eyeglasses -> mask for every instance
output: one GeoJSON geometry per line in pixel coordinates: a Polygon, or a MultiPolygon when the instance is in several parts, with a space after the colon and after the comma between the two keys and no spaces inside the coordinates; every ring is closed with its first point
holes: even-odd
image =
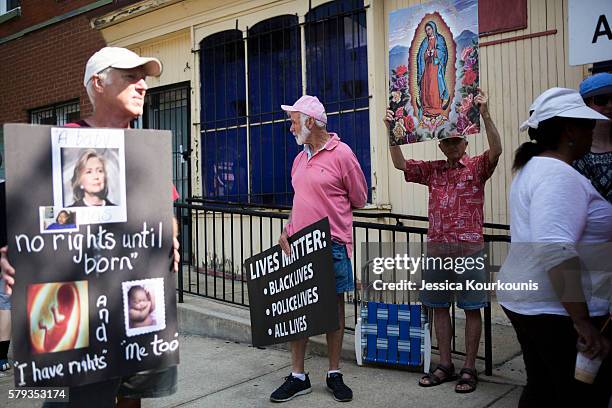
{"type": "Polygon", "coordinates": [[[593,102],[593,104],[601,107],[606,105],[612,101],[612,94],[606,94],[602,95],[598,95],[592,98],[593,102]]]}

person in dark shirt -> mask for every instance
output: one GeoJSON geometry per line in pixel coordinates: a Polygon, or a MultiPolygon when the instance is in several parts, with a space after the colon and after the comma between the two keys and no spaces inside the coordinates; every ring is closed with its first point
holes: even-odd
{"type": "MultiPolygon", "coordinates": [[[[593,140],[591,151],[582,158],[575,161],[572,166],[590,180],[595,188],[608,202],[612,203],[612,121],[598,121],[593,132],[593,140]]],[[[588,107],[612,119],[612,73],[599,73],[584,80],[580,85],[580,93],[588,107]]]]}

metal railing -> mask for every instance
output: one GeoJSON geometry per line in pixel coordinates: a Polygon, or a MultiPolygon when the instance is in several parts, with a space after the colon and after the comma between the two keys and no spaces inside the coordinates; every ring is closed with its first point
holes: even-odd
{"type": "MultiPolygon", "coordinates": [[[[245,260],[275,245],[288,217],[287,206],[268,206],[264,208],[251,204],[241,204],[202,199],[190,199],[185,203],[174,203],[179,226],[183,258],[181,271],[178,275],[178,290],[179,302],[183,302],[183,293],[208,297],[233,304],[244,306],[249,306],[247,282],[242,266],[245,260]]],[[[427,218],[390,213],[354,211],[353,234],[354,238],[353,257],[353,270],[356,287],[355,291],[347,293],[346,301],[353,304],[353,317],[345,323],[348,330],[353,330],[359,314],[360,289],[362,261],[358,255],[362,244],[383,243],[422,243],[426,241],[427,229],[427,218]]],[[[491,309],[488,305],[484,310],[484,354],[477,357],[485,362],[485,371],[488,376],[492,374],[492,342],[491,309]]],[[[484,242],[510,242],[509,227],[505,225],[485,223],[484,242]]],[[[453,304],[451,311],[453,331],[451,350],[454,355],[465,355],[465,350],[459,350],[456,343],[455,328],[456,311],[453,304]]],[[[384,299],[393,303],[407,301],[403,299],[384,299]]],[[[351,315],[347,309],[347,316],[351,315]]]]}

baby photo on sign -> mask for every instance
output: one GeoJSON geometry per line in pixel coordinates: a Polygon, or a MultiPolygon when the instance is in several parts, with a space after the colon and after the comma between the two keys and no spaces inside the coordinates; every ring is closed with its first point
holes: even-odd
{"type": "Polygon", "coordinates": [[[79,217],[79,224],[126,222],[126,185],[123,130],[113,129],[53,128],[52,133],[53,185],[55,206],[73,209],[79,217]]]}
{"type": "Polygon", "coordinates": [[[148,279],[124,282],[122,284],[124,316],[126,335],[129,337],[162,330],[166,328],[165,319],[164,286],[163,278],[148,279]]]}

